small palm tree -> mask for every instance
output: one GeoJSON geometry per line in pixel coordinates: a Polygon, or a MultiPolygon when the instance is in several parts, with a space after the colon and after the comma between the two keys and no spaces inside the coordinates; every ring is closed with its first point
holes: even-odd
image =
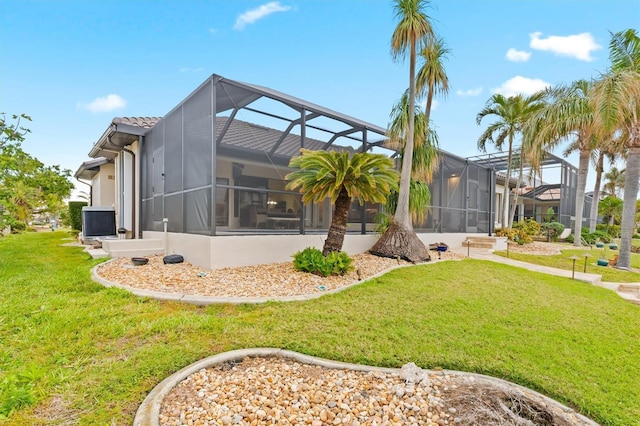
{"type": "Polygon", "coordinates": [[[289,167],[300,169],[289,173],[285,178],[290,181],[285,188],[290,189],[298,189],[302,194],[303,202],[320,202],[329,197],[335,205],[335,209],[323,249],[323,256],[332,252],[341,250],[346,232],[349,210],[352,198],[357,198],[362,206],[365,202],[384,203],[387,195],[398,186],[397,173],[393,166],[393,161],[385,155],[368,153],[356,153],[351,155],[346,151],[313,151],[302,148],[300,156],[291,159],[289,167]]]}
{"type": "Polygon", "coordinates": [[[591,208],[589,216],[589,227],[590,233],[595,232],[598,212],[598,204],[601,194],[601,183],[604,172],[604,162],[607,158],[612,166],[618,157],[622,154],[622,147],[623,142],[621,137],[617,137],[610,135],[606,135],[600,140],[599,140],[597,149],[594,153],[595,155],[597,151],[597,157],[594,155],[592,159],[596,173],[591,208]]]}
{"type": "Polygon", "coordinates": [[[36,207],[39,201],[39,191],[36,189],[28,186],[22,181],[16,181],[10,191],[9,206],[9,210],[17,220],[27,223],[34,209],[36,207]]]}
{"type": "Polygon", "coordinates": [[[610,226],[616,223],[620,223],[622,212],[623,206],[623,202],[621,199],[614,196],[608,196],[601,200],[598,204],[598,211],[600,215],[607,219],[607,231],[609,230],[610,226]]]}
{"type": "Polygon", "coordinates": [[[613,196],[620,198],[625,184],[625,169],[618,169],[617,167],[613,166],[604,176],[606,180],[604,187],[605,190],[608,195],[613,196]]]}

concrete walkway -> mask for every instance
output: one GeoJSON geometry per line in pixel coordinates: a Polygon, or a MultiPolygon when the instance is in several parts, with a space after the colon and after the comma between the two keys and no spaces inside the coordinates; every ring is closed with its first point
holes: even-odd
{"type": "MultiPolygon", "coordinates": [[[[508,258],[494,254],[493,250],[478,248],[471,248],[461,247],[452,251],[467,257],[474,259],[486,260],[518,267],[533,271],[571,279],[574,272],[567,270],[529,263],[508,258]]],[[[616,292],[620,297],[640,306],[640,283],[621,283],[605,282],[601,281],[602,276],[597,274],[584,273],[580,271],[580,266],[577,261],[574,276],[575,280],[599,286],[616,292]]]]}

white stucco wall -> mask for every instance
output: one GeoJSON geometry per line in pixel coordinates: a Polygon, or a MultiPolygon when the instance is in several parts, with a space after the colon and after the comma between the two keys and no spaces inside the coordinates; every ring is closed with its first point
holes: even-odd
{"type": "MultiPolygon", "coordinates": [[[[240,266],[291,261],[294,253],[308,247],[322,248],[326,235],[266,235],[222,236],[212,237],[208,236],[174,233],[167,233],[166,237],[167,245],[166,249],[167,254],[179,254],[185,257],[185,260],[201,268],[212,269],[234,266],[240,266]]],[[[343,248],[348,254],[354,254],[366,252],[376,241],[377,235],[370,234],[366,235],[346,235],[343,248]]],[[[421,240],[426,244],[444,242],[452,248],[459,248],[469,234],[457,233],[453,234],[418,234],[421,240]]],[[[163,232],[144,231],[143,238],[164,240],[165,236],[163,232]]]]}
{"type": "Polygon", "coordinates": [[[102,207],[115,207],[115,193],[116,189],[115,168],[113,164],[108,163],[101,166],[100,171],[94,178],[92,181],[92,205],[102,207]]]}

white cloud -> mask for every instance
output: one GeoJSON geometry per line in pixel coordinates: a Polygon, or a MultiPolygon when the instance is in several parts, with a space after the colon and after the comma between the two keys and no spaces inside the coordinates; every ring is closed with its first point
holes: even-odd
{"type": "MultiPolygon", "coordinates": [[[[431,110],[433,111],[437,109],[439,107],[440,103],[437,99],[432,99],[431,110]]],[[[417,105],[421,108],[421,111],[424,111],[426,107],[426,99],[421,102],[417,105]]]]}
{"type": "Polygon", "coordinates": [[[499,93],[507,97],[514,96],[519,94],[530,95],[536,92],[551,86],[551,84],[539,79],[532,79],[520,76],[516,76],[506,81],[499,87],[492,90],[492,93],[499,93]]]}
{"type": "Polygon", "coordinates": [[[215,34],[219,31],[215,28],[211,28],[208,31],[210,32],[208,33],[215,34]]]}
{"type": "Polygon", "coordinates": [[[238,17],[233,28],[237,30],[242,30],[246,25],[251,24],[273,13],[278,12],[286,12],[292,8],[289,6],[285,6],[281,5],[278,1],[273,1],[260,6],[254,9],[249,10],[242,14],[238,17]]]}
{"type": "Polygon", "coordinates": [[[531,56],[531,52],[521,51],[514,48],[510,48],[507,52],[506,54],[506,58],[510,61],[517,62],[524,62],[528,61],[531,56]]]}
{"type": "Polygon", "coordinates": [[[482,87],[477,87],[479,88],[465,90],[467,91],[457,90],[456,93],[457,95],[463,97],[468,97],[477,96],[481,94],[482,92],[482,87]]]}
{"type": "Polygon", "coordinates": [[[124,108],[126,105],[126,101],[120,96],[116,94],[110,94],[105,97],[99,97],[90,103],[86,104],[78,103],[78,108],[88,110],[94,113],[109,112],[118,109],[124,108]]]}
{"type": "Polygon", "coordinates": [[[582,33],[574,35],[564,36],[550,36],[545,39],[541,38],[542,32],[530,33],[530,47],[537,50],[550,51],[560,56],[565,56],[585,61],[592,61],[595,59],[591,56],[591,52],[602,48],[602,46],[598,45],[590,33],[582,33]]]}

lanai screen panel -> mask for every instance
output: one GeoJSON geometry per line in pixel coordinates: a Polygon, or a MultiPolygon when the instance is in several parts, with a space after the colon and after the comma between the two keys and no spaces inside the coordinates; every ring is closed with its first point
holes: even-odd
{"type": "Polygon", "coordinates": [[[492,184],[493,171],[449,153],[441,151],[439,167],[429,186],[431,193],[431,202],[430,209],[425,220],[421,223],[414,224],[415,228],[422,232],[453,233],[460,232],[473,232],[483,233],[490,232],[492,196],[493,191],[492,184]]]}
{"type": "MultiPolygon", "coordinates": [[[[573,167],[570,166],[564,161],[561,168],[562,181],[561,182],[561,197],[559,209],[559,221],[566,227],[571,227],[572,219],[575,214],[575,202],[577,190],[577,170],[573,167]]],[[[583,220],[588,217],[589,211],[583,213],[583,220]]]]}
{"type": "MultiPolygon", "coordinates": [[[[236,82],[214,75],[199,87],[149,131],[141,148],[141,167],[142,229],[162,231],[164,218],[168,219],[168,231],[213,235],[229,233],[248,233],[273,232],[296,233],[316,230],[326,231],[331,219],[332,206],[329,201],[303,206],[299,192],[286,189],[286,176],[291,170],[288,166],[290,159],[300,152],[300,148],[356,151],[364,149],[364,141],[378,142],[384,138],[384,130],[322,107],[258,86],[236,82]]],[[[354,219],[353,230],[370,229],[365,225],[380,206],[367,206],[353,210],[349,216],[354,219]]]]}
{"type": "Polygon", "coordinates": [[[164,161],[165,165],[164,170],[164,194],[173,194],[177,192],[181,192],[183,188],[183,154],[182,131],[183,122],[182,111],[181,107],[175,110],[163,119],[165,128],[164,137],[165,142],[164,161]]]}
{"type": "Polygon", "coordinates": [[[206,84],[185,101],[183,107],[183,141],[184,175],[183,190],[189,190],[211,186],[212,180],[212,142],[213,138],[212,95],[212,89],[211,84],[206,84]]]}

